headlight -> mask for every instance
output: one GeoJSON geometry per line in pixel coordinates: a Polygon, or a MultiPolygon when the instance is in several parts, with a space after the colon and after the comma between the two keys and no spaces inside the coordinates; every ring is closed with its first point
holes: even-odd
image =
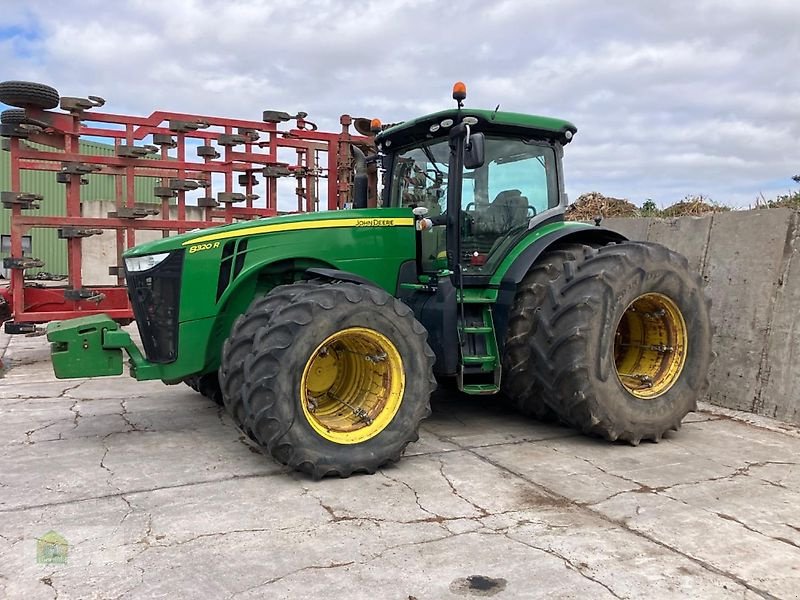
{"type": "Polygon", "coordinates": [[[165,260],[171,253],[164,253],[154,254],[137,257],[126,258],[125,261],[126,269],[130,272],[139,272],[148,270],[153,268],[165,260]]]}

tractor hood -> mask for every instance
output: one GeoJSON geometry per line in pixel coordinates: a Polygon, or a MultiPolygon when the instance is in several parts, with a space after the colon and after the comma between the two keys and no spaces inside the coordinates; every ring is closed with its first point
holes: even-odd
{"type": "Polygon", "coordinates": [[[166,252],[206,244],[247,236],[261,235],[280,232],[347,227],[371,227],[393,225],[413,225],[413,216],[410,209],[405,208],[383,209],[344,210],[310,213],[300,213],[253,220],[210,228],[194,230],[189,232],[141,244],[125,252],[124,257],[133,257],[166,252]]]}

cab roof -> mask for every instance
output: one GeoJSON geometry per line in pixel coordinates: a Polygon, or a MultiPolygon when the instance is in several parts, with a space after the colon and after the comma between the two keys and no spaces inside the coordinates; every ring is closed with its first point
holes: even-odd
{"type": "MultiPolygon", "coordinates": [[[[522,137],[544,139],[565,144],[569,142],[577,131],[575,125],[568,121],[560,119],[519,113],[480,109],[461,108],[461,119],[468,116],[474,117],[479,121],[472,127],[473,131],[480,131],[490,134],[518,135],[522,137]]],[[[441,136],[455,121],[458,115],[458,109],[449,109],[420,117],[394,125],[380,132],[376,137],[376,142],[385,148],[400,147],[441,136]],[[430,130],[436,123],[440,127],[435,133],[430,130]],[[448,119],[452,121],[446,128],[442,123],[447,123],[448,119]]]]}

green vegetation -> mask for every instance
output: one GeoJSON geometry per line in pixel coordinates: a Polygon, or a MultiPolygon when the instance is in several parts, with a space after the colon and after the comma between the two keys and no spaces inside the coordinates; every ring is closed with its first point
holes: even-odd
{"type": "MultiPolygon", "coordinates": [[[[797,210],[800,210],[800,188],[780,195],[773,199],[764,199],[763,196],[758,200],[755,208],[789,208],[797,210]]],[[[800,174],[792,176],[792,180],[796,183],[800,183],[800,174]]]]}

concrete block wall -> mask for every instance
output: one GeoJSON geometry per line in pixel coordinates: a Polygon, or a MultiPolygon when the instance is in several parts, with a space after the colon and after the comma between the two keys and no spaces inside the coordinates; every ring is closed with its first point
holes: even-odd
{"type": "Polygon", "coordinates": [[[692,267],[701,273],[712,301],[712,319],[715,328],[714,347],[716,358],[711,367],[711,384],[707,400],[714,404],[734,409],[750,411],[793,423],[800,423],[800,272],[800,231],[800,213],[786,208],[753,211],[720,213],[701,217],[683,217],[672,219],[606,219],[603,225],[622,233],[631,239],[661,243],[687,256],[692,267]]]}

